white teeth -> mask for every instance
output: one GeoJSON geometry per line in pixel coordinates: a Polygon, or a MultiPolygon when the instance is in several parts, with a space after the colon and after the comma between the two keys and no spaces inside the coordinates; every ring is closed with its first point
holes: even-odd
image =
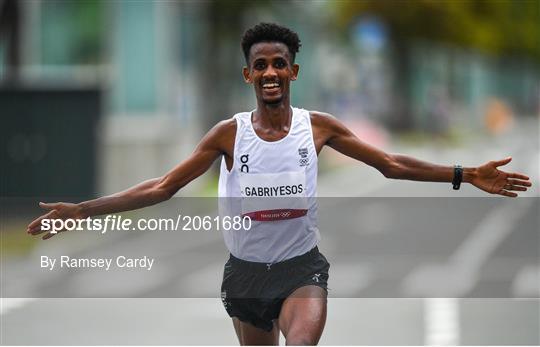
{"type": "Polygon", "coordinates": [[[263,88],[270,88],[279,87],[279,84],[277,83],[265,83],[267,84],[263,84],[263,88]]]}

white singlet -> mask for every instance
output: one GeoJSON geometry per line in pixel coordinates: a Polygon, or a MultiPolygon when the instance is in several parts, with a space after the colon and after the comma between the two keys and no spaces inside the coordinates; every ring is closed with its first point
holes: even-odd
{"type": "Polygon", "coordinates": [[[263,140],[256,134],[251,121],[251,112],[238,113],[234,117],[237,123],[232,169],[228,172],[224,158],[222,159],[219,182],[220,216],[249,216],[253,222],[250,230],[223,230],[225,243],[231,254],[240,259],[256,262],[275,263],[306,253],[318,244],[320,236],[317,224],[317,206],[316,197],[318,165],[309,112],[303,109],[292,108],[293,113],[289,132],[283,139],[271,142],[263,140]]]}

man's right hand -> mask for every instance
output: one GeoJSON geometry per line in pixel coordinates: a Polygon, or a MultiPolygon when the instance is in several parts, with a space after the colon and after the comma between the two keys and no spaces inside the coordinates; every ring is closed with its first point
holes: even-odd
{"type": "Polygon", "coordinates": [[[41,223],[43,219],[62,219],[60,220],[74,219],[75,220],[84,218],[80,206],[76,204],[59,202],[57,203],[46,203],[40,202],[39,205],[41,208],[50,211],[45,214],[39,217],[30,223],[27,228],[27,233],[33,235],[37,235],[48,231],[49,232],[42,237],[43,240],[49,239],[57,233],[52,233],[47,230],[42,230],[42,225],[41,223]]]}

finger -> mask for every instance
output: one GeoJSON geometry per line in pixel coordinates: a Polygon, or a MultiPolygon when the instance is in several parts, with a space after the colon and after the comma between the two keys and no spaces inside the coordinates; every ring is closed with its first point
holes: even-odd
{"type": "Polygon", "coordinates": [[[50,233],[50,232],[46,234],[42,237],[42,240],[46,240],[56,235],[57,234],[50,233]]]}
{"type": "Polygon", "coordinates": [[[532,184],[530,181],[526,181],[514,179],[509,179],[507,180],[509,184],[514,185],[528,187],[532,186],[532,184]]]}
{"type": "Polygon", "coordinates": [[[493,161],[493,163],[495,166],[496,167],[502,166],[508,164],[512,159],[511,157],[507,157],[507,158],[497,161],[493,161]]]}
{"type": "Polygon", "coordinates": [[[38,230],[41,230],[41,221],[49,216],[47,215],[49,214],[45,215],[44,215],[35,220],[26,228],[26,232],[27,232],[30,234],[38,230]]]}
{"type": "Polygon", "coordinates": [[[513,178],[525,180],[529,180],[530,178],[527,176],[522,174],[516,173],[509,173],[508,176],[509,178],[513,178]]]}
{"type": "Polygon", "coordinates": [[[42,232],[41,227],[41,224],[39,224],[27,230],[28,233],[34,235],[38,233],[39,233],[43,232],[44,230],[42,232]]]}
{"type": "Polygon", "coordinates": [[[39,226],[35,228],[30,230],[30,231],[27,232],[32,235],[37,235],[48,231],[50,230],[42,230],[40,226],[39,226]]]}
{"type": "Polygon", "coordinates": [[[42,208],[47,210],[51,210],[57,208],[59,204],[60,203],[46,203],[40,202],[39,205],[42,208]]]}
{"type": "Polygon", "coordinates": [[[502,190],[497,194],[509,197],[516,197],[519,196],[515,193],[510,192],[506,190],[502,190]]]}
{"type": "Polygon", "coordinates": [[[27,232],[31,233],[37,231],[39,231],[41,228],[41,224],[42,220],[48,218],[52,218],[55,214],[56,210],[53,210],[44,215],[43,215],[32,222],[32,224],[31,222],[27,228],[27,232]]]}
{"type": "Polygon", "coordinates": [[[527,191],[527,188],[525,187],[510,185],[509,185],[508,189],[507,187],[503,188],[507,190],[518,191],[527,191]]]}
{"type": "Polygon", "coordinates": [[[50,217],[54,211],[49,211],[51,212],[46,213],[37,218],[28,225],[28,228],[32,228],[41,224],[41,221],[45,218],[50,217]]]}
{"type": "Polygon", "coordinates": [[[43,230],[39,228],[38,229],[29,231],[28,233],[32,235],[33,236],[41,234],[45,232],[47,232],[50,230],[43,230]]]}
{"type": "Polygon", "coordinates": [[[33,221],[27,226],[27,231],[29,231],[35,228],[36,227],[41,225],[41,221],[44,219],[45,215],[42,216],[37,218],[33,221]]]}

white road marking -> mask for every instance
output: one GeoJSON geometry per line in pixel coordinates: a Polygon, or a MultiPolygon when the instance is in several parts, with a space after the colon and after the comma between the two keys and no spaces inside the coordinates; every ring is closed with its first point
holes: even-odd
{"type": "Polygon", "coordinates": [[[4,315],[13,310],[23,306],[27,304],[32,301],[33,301],[37,300],[34,298],[0,298],[0,315],[4,315]]]}
{"type": "MultiPolygon", "coordinates": [[[[479,272],[482,265],[503,240],[511,233],[516,222],[526,213],[533,202],[532,199],[517,199],[506,201],[500,206],[488,213],[484,218],[452,255],[447,263],[442,265],[423,265],[412,271],[410,275],[403,280],[403,290],[413,296],[432,296],[461,297],[472,289],[477,281],[479,272]]],[[[425,340],[427,345],[458,345],[460,336],[459,325],[458,304],[457,299],[426,299],[425,306],[425,340]]]]}
{"type": "Polygon", "coordinates": [[[471,290],[477,281],[479,271],[484,263],[500,244],[513,230],[516,222],[523,217],[533,203],[533,199],[524,198],[522,199],[510,199],[500,203],[502,204],[490,211],[452,255],[446,264],[438,265],[422,265],[412,271],[410,275],[405,278],[402,285],[403,290],[411,296],[421,296],[461,297],[471,290]]]}
{"type": "Polygon", "coordinates": [[[458,299],[452,298],[426,298],[424,304],[424,315],[425,337],[424,344],[434,346],[443,346],[458,345],[460,333],[459,328],[459,304],[458,299]]]}

